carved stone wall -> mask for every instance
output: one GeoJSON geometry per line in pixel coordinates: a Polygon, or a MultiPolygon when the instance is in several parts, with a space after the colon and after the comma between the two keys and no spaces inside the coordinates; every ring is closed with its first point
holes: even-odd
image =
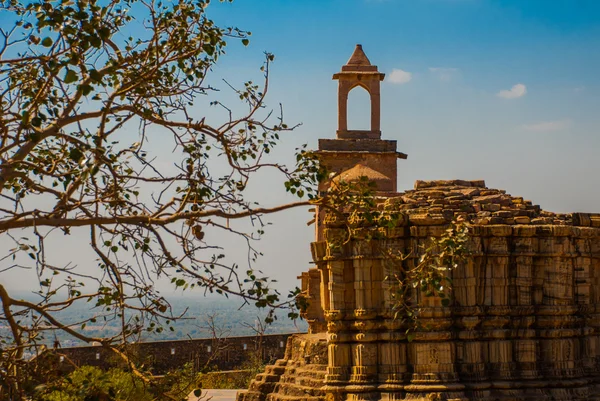
{"type": "MultiPolygon", "coordinates": [[[[311,247],[320,277],[311,268],[309,288],[314,295],[317,278],[320,285],[320,309],[312,305],[306,317],[325,316],[328,363],[319,387],[325,399],[340,400],[595,400],[600,398],[600,216],[589,214],[557,214],[546,212],[529,201],[486,187],[484,181],[454,181],[416,182],[415,189],[379,199],[379,211],[399,214],[399,225],[390,229],[372,226],[362,221],[352,221],[353,238],[342,247],[331,247],[326,243],[347,230],[335,215],[327,215],[323,221],[323,240],[314,242],[311,247]],[[407,328],[392,310],[397,284],[388,278],[413,266],[431,237],[441,237],[452,219],[460,216],[469,222],[469,258],[451,272],[453,298],[451,306],[443,307],[440,299],[414,294],[418,304],[420,324],[411,342],[407,337],[407,328]],[[410,255],[400,266],[389,262],[389,251],[410,255]]],[[[275,385],[273,392],[263,394],[264,401],[285,397],[275,385]]],[[[297,363],[290,359],[285,364],[297,363]]]]}
{"type": "Polygon", "coordinates": [[[442,181],[416,184],[416,189],[381,201],[380,210],[402,213],[401,226],[383,233],[376,227],[360,226],[353,238],[341,249],[328,248],[326,243],[344,230],[334,216],[324,221],[324,241],[313,243],[313,254],[323,277],[328,277],[329,303],[322,303],[328,323],[329,364],[324,384],[327,389],[348,399],[416,399],[423,397],[469,400],[499,399],[574,400],[594,399],[599,393],[598,313],[600,302],[600,228],[573,225],[598,220],[595,215],[559,215],[545,212],[529,202],[486,187],[483,182],[442,181]],[[413,341],[407,341],[406,330],[392,310],[394,286],[384,278],[401,273],[386,263],[385,248],[412,255],[404,263],[404,268],[410,268],[429,238],[441,236],[450,220],[459,214],[470,221],[469,260],[452,272],[454,298],[451,306],[443,308],[439,299],[417,297],[421,324],[413,341]],[[367,239],[370,230],[379,230],[379,239],[367,239]]]}

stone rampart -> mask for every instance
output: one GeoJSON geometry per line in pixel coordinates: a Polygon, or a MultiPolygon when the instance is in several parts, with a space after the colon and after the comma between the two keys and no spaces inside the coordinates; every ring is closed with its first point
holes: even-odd
{"type": "MultiPolygon", "coordinates": [[[[142,342],[129,345],[126,350],[129,356],[151,370],[153,374],[160,375],[172,370],[178,369],[187,363],[192,363],[195,369],[200,370],[206,367],[218,370],[230,370],[241,366],[252,358],[259,354],[264,363],[269,363],[284,356],[287,340],[293,334],[272,334],[274,335],[216,338],[148,342],[142,342]]],[[[105,369],[116,366],[122,363],[122,359],[109,349],[99,346],[82,346],[80,347],[59,348],[55,350],[47,350],[42,357],[55,364],[58,370],[64,373],[70,371],[76,366],[95,366],[105,369]]]]}

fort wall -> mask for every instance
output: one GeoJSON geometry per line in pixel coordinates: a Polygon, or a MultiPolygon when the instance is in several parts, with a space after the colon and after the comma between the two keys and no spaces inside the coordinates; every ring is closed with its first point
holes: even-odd
{"type": "MultiPolygon", "coordinates": [[[[264,364],[284,357],[287,339],[294,334],[273,334],[271,335],[179,340],[147,342],[142,342],[128,345],[126,351],[129,356],[151,370],[153,374],[160,375],[176,369],[180,369],[187,363],[192,363],[196,370],[211,368],[217,370],[229,370],[239,367],[259,355],[264,364]]],[[[61,348],[46,351],[43,356],[56,366],[58,371],[65,373],[73,370],[77,366],[94,366],[106,369],[122,364],[122,359],[109,349],[99,345],[97,346],[88,346],[61,348]]]]}

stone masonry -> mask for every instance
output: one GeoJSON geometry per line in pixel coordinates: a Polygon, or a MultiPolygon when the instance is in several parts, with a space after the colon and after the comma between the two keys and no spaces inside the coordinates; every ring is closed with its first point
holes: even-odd
{"type": "MultiPolygon", "coordinates": [[[[286,344],[291,334],[274,334],[270,335],[237,337],[155,341],[130,344],[126,352],[135,360],[155,375],[163,375],[170,371],[180,369],[187,363],[191,363],[196,370],[207,368],[221,370],[228,370],[240,368],[245,363],[258,356],[266,363],[271,362],[284,356],[286,344]],[[259,348],[261,353],[257,354],[259,348]]],[[[57,373],[64,374],[71,372],[77,366],[95,366],[103,369],[107,369],[121,365],[123,361],[110,350],[97,344],[97,346],[89,346],[68,347],[46,350],[37,357],[37,362],[42,362],[47,366],[53,366],[57,373]]]]}
{"type": "MultiPolygon", "coordinates": [[[[340,80],[340,121],[337,139],[319,141],[321,159],[334,173],[330,180],[353,181],[365,176],[376,184],[377,210],[399,216],[399,224],[389,229],[358,219],[350,222],[351,239],[341,247],[333,247],[328,244],[349,227],[339,216],[317,210],[316,241],[310,246],[316,267],[303,274],[302,286],[311,305],[305,314],[311,334],[291,337],[285,357],[256,378],[249,391],[238,394],[238,401],[436,400],[537,401],[600,400],[600,215],[580,213],[558,214],[545,211],[532,202],[486,186],[483,180],[416,181],[414,189],[396,193],[396,159],[407,156],[396,152],[396,142],[380,140],[379,121],[373,122],[371,132],[347,131],[344,103],[349,90],[360,83],[372,94],[372,118],[379,119],[379,81],[383,78],[358,45],[350,60],[334,78],[340,80]],[[410,342],[403,322],[393,314],[395,285],[388,278],[414,266],[431,237],[440,237],[457,216],[469,223],[468,260],[451,271],[453,297],[450,306],[443,306],[440,299],[415,293],[421,324],[410,342]],[[409,256],[398,266],[386,262],[390,251],[409,256]]],[[[321,184],[325,191],[331,181],[321,184]]]]}

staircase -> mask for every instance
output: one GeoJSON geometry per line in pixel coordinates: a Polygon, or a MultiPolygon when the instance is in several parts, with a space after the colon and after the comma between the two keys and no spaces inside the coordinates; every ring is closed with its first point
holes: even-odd
{"type": "Polygon", "coordinates": [[[237,396],[237,401],[323,401],[326,393],[322,390],[327,366],[327,351],[325,339],[311,335],[302,335],[288,339],[286,359],[277,360],[275,364],[267,366],[264,373],[259,373],[251,383],[248,390],[240,391],[237,396]]]}

